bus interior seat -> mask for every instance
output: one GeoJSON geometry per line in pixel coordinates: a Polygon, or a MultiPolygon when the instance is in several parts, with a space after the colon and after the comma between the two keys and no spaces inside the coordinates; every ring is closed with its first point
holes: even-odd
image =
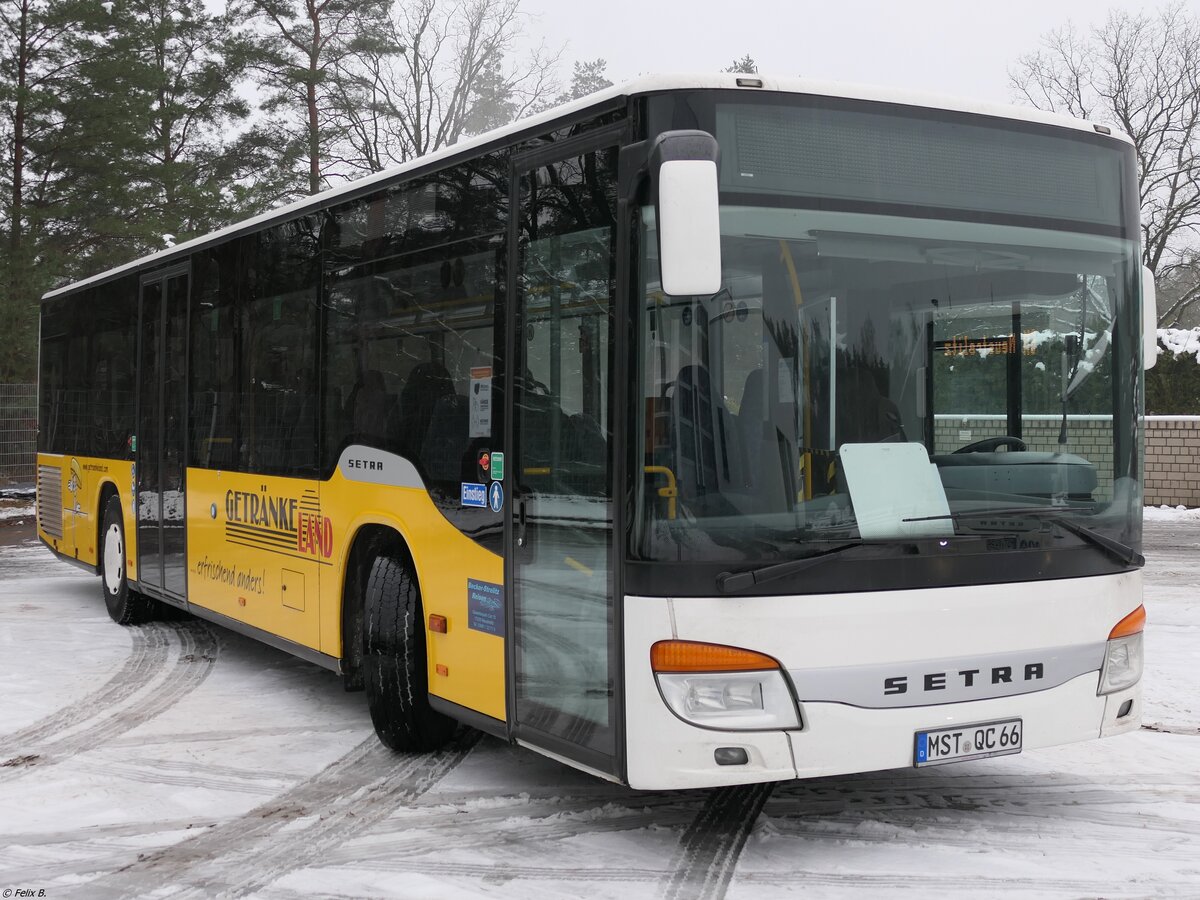
{"type": "Polygon", "coordinates": [[[737,441],[729,414],[722,401],[715,398],[708,369],[702,365],[690,364],[682,367],[675,381],[668,386],[669,432],[672,449],[672,468],[676,476],[680,499],[691,505],[694,511],[704,515],[734,515],[738,511],[724,494],[728,487],[741,484],[741,475],[736,464],[731,465],[731,456],[735,461],[738,456],[731,452],[731,444],[737,441]]]}
{"type": "Polygon", "coordinates": [[[893,441],[907,442],[898,406],[881,391],[872,372],[868,369],[858,366],[839,367],[837,375],[838,402],[837,407],[837,440],[839,446],[844,443],[873,443],[893,441]]]}
{"type": "Polygon", "coordinates": [[[386,448],[393,446],[398,426],[398,407],[396,399],[387,389],[383,374],[379,370],[371,369],[365,372],[360,382],[352,389],[348,403],[348,417],[354,441],[386,448]]]}
{"type": "Polygon", "coordinates": [[[774,417],[767,417],[765,389],[765,375],[762,368],[755,368],[746,375],[736,422],[736,429],[744,460],[741,482],[754,496],[754,509],[780,511],[790,508],[790,499],[795,493],[792,467],[784,461],[794,459],[794,443],[781,433],[774,417]]]}
{"type": "Polygon", "coordinates": [[[427,434],[421,448],[420,457],[422,469],[432,481],[459,482],[473,482],[478,480],[469,437],[469,408],[466,399],[456,393],[440,397],[433,408],[427,434]]]}
{"type": "Polygon", "coordinates": [[[411,371],[401,391],[399,404],[403,454],[410,459],[418,458],[423,448],[436,405],[443,398],[455,395],[453,380],[445,367],[439,363],[430,361],[417,364],[411,371]]]}
{"type": "Polygon", "coordinates": [[[762,368],[755,368],[748,373],[745,380],[737,416],[737,429],[746,459],[746,485],[752,488],[760,487],[768,473],[762,466],[762,454],[765,430],[767,426],[764,389],[764,376],[762,368]]]}

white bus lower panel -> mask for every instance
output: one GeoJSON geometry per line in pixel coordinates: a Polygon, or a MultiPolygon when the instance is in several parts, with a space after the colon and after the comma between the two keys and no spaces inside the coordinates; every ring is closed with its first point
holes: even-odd
{"type": "MultiPolygon", "coordinates": [[[[833,703],[808,703],[801,706],[804,730],[789,733],[798,777],[816,777],[913,766],[916,733],[922,731],[1017,719],[1022,723],[1022,752],[1054,745],[1099,738],[1108,698],[1096,695],[1098,672],[1093,672],[1051,689],[1014,696],[938,706],[884,709],[868,709],[833,703]]],[[[1137,724],[1131,710],[1128,720],[1137,724]]],[[[1136,687],[1122,694],[1139,691],[1136,687]]]]}
{"type": "Polygon", "coordinates": [[[1016,719],[1022,721],[1022,752],[1121,733],[1139,727],[1140,684],[1107,698],[1096,696],[1096,674],[1082,676],[1056,688],[1018,696],[942,706],[892,709],[866,709],[825,702],[802,705],[803,729],[795,731],[755,732],[715,731],[683,723],[660,703],[629,715],[629,784],[637,789],[677,789],[826,776],[911,767],[914,763],[915,736],[919,731],[1016,719]],[[719,748],[743,748],[749,761],[739,766],[718,766],[714,755],[719,748]],[[1117,717],[1127,700],[1131,704],[1124,716],[1117,717]]]}
{"type": "MultiPolygon", "coordinates": [[[[1022,585],[1022,592],[1001,597],[997,586],[940,589],[923,592],[838,596],[835,604],[808,597],[798,604],[790,598],[626,598],[624,637],[628,784],[637,789],[682,789],[852,773],[913,766],[918,731],[1020,719],[1023,752],[1058,744],[1095,739],[1138,728],[1141,716],[1141,682],[1107,696],[1097,695],[1105,637],[1114,624],[1140,602],[1140,578],[1120,577],[1022,585]],[[941,704],[884,706],[885,682],[879,678],[875,706],[799,697],[800,729],[746,730],[700,727],[675,715],[664,700],[649,660],[653,642],[672,639],[727,644],[773,655],[794,680],[810,660],[824,673],[863,666],[876,679],[875,667],[892,659],[897,673],[926,672],[938,686],[955,658],[992,663],[992,654],[1016,653],[1016,661],[1001,673],[1018,680],[1018,662],[1028,657],[1045,676],[1043,689],[941,704]],[[1074,661],[1074,673],[1051,679],[1059,660],[1074,661]],[[1077,660],[1095,658],[1087,672],[1077,660]],[[1018,630],[1012,621],[1040,624],[1018,630]],[[741,749],[746,762],[729,764],[741,749]],[[1081,648],[1081,655],[1054,648],[1081,648]]],[[[917,676],[909,674],[910,695],[916,692],[917,676]]],[[[847,680],[851,693],[862,693],[853,678],[847,680]]]]}

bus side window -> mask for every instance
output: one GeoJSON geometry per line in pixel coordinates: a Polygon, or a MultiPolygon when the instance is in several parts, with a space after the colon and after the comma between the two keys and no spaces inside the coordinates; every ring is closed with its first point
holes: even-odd
{"type": "Polygon", "coordinates": [[[253,241],[254,266],[248,272],[249,296],[240,296],[243,360],[248,370],[243,383],[241,423],[249,431],[243,435],[247,458],[241,460],[241,466],[266,473],[306,477],[316,475],[318,367],[316,363],[318,329],[317,290],[320,279],[315,217],[304,217],[245,240],[253,241]]]}

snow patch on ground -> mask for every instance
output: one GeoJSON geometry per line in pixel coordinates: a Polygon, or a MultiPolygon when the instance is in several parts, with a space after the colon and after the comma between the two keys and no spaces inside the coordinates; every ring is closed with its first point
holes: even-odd
{"type": "Polygon", "coordinates": [[[1144,582],[1147,611],[1144,730],[1134,734],[933,769],[905,769],[719,791],[639,792],[609,784],[493,738],[469,739],[459,749],[426,756],[391,754],[374,739],[362,694],[346,693],[335,675],[239,636],[192,620],[123,629],[107,621],[98,580],[59,562],[37,544],[0,548],[0,823],[0,884],[45,887],[48,896],[252,896],[280,900],[306,896],[404,898],[476,897],[527,900],[586,896],[591,900],[705,896],[712,898],[1000,897],[1019,898],[1198,896],[1200,867],[1200,706],[1194,667],[1200,640],[1200,514],[1168,509],[1147,515],[1144,582]],[[759,798],[762,810],[743,823],[727,809],[731,796],[759,798]]]}
{"type": "Polygon", "coordinates": [[[34,517],[35,511],[33,503],[20,500],[0,500],[0,522],[34,517]]]}

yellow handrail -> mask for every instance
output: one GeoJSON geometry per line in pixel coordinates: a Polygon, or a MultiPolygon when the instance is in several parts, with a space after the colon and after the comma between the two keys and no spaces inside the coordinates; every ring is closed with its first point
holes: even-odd
{"type": "Polygon", "coordinates": [[[653,465],[643,467],[646,474],[661,474],[666,478],[668,483],[666,487],[658,488],[657,492],[658,496],[668,499],[668,519],[675,520],[677,513],[676,500],[678,493],[676,478],[672,470],[664,466],[653,465]]]}

